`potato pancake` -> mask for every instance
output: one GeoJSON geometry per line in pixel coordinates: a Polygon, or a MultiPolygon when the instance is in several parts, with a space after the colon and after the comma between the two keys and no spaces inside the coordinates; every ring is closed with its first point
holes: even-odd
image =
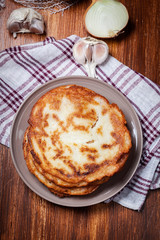
{"type": "Polygon", "coordinates": [[[29,128],[27,128],[24,138],[24,156],[27,148],[27,157],[25,157],[29,163],[29,170],[45,185],[50,188],[47,182],[52,182],[54,187],[50,189],[56,194],[65,195],[65,190],[67,195],[80,195],[87,194],[94,191],[101,184],[105,182],[123,167],[128,157],[132,145],[130,133],[126,126],[126,120],[123,113],[115,103],[110,104],[107,99],[93,91],[84,87],[75,85],[68,85],[53,89],[42,96],[35,104],[32,109],[29,119],[29,128]],[[44,181],[41,180],[43,177],[44,181]]]}

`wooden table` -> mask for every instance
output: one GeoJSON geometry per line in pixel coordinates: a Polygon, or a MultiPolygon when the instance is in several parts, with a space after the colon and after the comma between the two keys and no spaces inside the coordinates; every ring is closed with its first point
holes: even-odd
{"type": "MultiPolygon", "coordinates": [[[[130,240],[134,239],[139,240],[156,240],[160,239],[160,233],[158,224],[160,220],[160,192],[157,190],[149,192],[144,206],[141,212],[130,210],[112,202],[108,204],[103,203],[88,207],[82,208],[71,208],[63,207],[50,203],[33,193],[23,182],[17,173],[13,165],[9,149],[1,144],[0,149],[0,167],[1,171],[0,182],[1,203],[0,208],[0,238],[7,240],[13,239],[18,240],[56,239],[73,240],[77,239],[81,240],[92,239],[109,239],[130,240]]],[[[158,42],[159,38],[158,28],[160,24],[159,5],[159,0],[130,0],[132,1],[122,0],[128,9],[130,17],[130,20],[125,33],[114,39],[106,40],[109,46],[112,55],[125,64],[149,78],[155,83],[159,83],[159,62],[160,54],[158,42]]],[[[57,40],[68,36],[74,34],[84,37],[88,35],[84,27],[83,17],[85,10],[89,5],[91,1],[81,1],[64,12],[51,15],[48,11],[39,11],[43,14],[47,27],[47,34],[40,36],[32,34],[18,35],[17,39],[13,39],[12,35],[8,33],[6,26],[6,22],[12,10],[22,6],[12,1],[14,0],[6,0],[6,7],[0,13],[0,49],[2,50],[11,46],[36,42],[44,40],[46,36],[53,36],[57,40]]]]}

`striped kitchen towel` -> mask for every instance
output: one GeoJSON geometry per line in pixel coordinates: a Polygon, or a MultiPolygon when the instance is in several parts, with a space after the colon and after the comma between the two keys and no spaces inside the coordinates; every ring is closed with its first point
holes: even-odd
{"type": "MultiPolygon", "coordinates": [[[[13,117],[19,107],[28,94],[40,85],[58,77],[73,75],[79,75],[86,76],[87,74],[83,66],[80,65],[73,59],[72,48],[74,44],[80,37],[73,35],[68,38],[56,41],[54,38],[50,37],[44,41],[38,43],[14,47],[12,47],[0,52],[0,84],[1,88],[0,99],[0,143],[9,146],[9,138],[13,117]]],[[[160,87],[139,73],[132,70],[111,56],[110,55],[105,63],[97,67],[96,72],[97,78],[115,87],[128,99],[135,109],[139,117],[142,126],[144,143],[143,147],[143,151],[139,166],[134,176],[124,189],[110,200],[112,200],[126,207],[136,210],[140,210],[146,198],[149,189],[156,189],[160,187],[160,91],[160,87]]]]}

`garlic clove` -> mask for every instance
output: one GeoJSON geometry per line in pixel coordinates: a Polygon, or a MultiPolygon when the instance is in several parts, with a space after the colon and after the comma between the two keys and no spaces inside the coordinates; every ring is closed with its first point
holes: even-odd
{"type": "Polygon", "coordinates": [[[92,60],[93,50],[91,45],[90,44],[86,44],[84,54],[85,52],[85,58],[88,63],[90,63],[92,60]]]}
{"type": "Polygon", "coordinates": [[[98,64],[100,64],[104,62],[108,56],[109,52],[108,46],[105,44],[100,43],[95,45],[94,46],[93,57],[94,61],[98,64]]]}
{"type": "Polygon", "coordinates": [[[77,62],[81,64],[85,64],[85,46],[86,46],[85,42],[84,42],[80,40],[80,41],[77,42],[73,47],[73,55],[77,62]]]}
{"type": "Polygon", "coordinates": [[[91,77],[96,77],[96,75],[95,70],[97,65],[102,63],[107,59],[109,52],[108,46],[105,42],[91,37],[86,37],[88,38],[83,38],[78,41],[73,47],[73,55],[75,59],[78,63],[83,65],[85,68],[88,76],[91,77]]]}
{"type": "Polygon", "coordinates": [[[13,33],[13,37],[16,37],[16,34],[19,33],[28,33],[30,32],[38,34],[43,34],[44,32],[44,21],[42,15],[36,11],[30,8],[20,8],[13,11],[12,12],[9,17],[7,23],[7,28],[9,31],[9,32],[13,33]]]}
{"type": "Polygon", "coordinates": [[[44,23],[38,19],[32,19],[31,24],[29,29],[31,33],[32,32],[38,34],[43,34],[44,30],[44,23]]]}
{"type": "Polygon", "coordinates": [[[8,29],[11,33],[17,32],[20,31],[21,27],[19,23],[20,22],[13,22],[9,24],[8,29]]]}

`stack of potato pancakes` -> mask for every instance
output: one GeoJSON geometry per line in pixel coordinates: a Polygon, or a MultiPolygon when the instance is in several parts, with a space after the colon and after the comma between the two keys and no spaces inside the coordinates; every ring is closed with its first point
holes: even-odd
{"type": "Polygon", "coordinates": [[[23,146],[24,157],[29,171],[33,174],[52,192],[60,197],[72,195],[86,195],[96,190],[100,184],[104,183],[122,168],[128,157],[131,146],[131,139],[130,134],[126,126],[126,121],[124,115],[116,104],[109,104],[107,99],[91,90],[78,85],[68,85],[55,88],[48,92],[39,99],[33,107],[28,121],[29,125],[24,135],[23,146]]]}

